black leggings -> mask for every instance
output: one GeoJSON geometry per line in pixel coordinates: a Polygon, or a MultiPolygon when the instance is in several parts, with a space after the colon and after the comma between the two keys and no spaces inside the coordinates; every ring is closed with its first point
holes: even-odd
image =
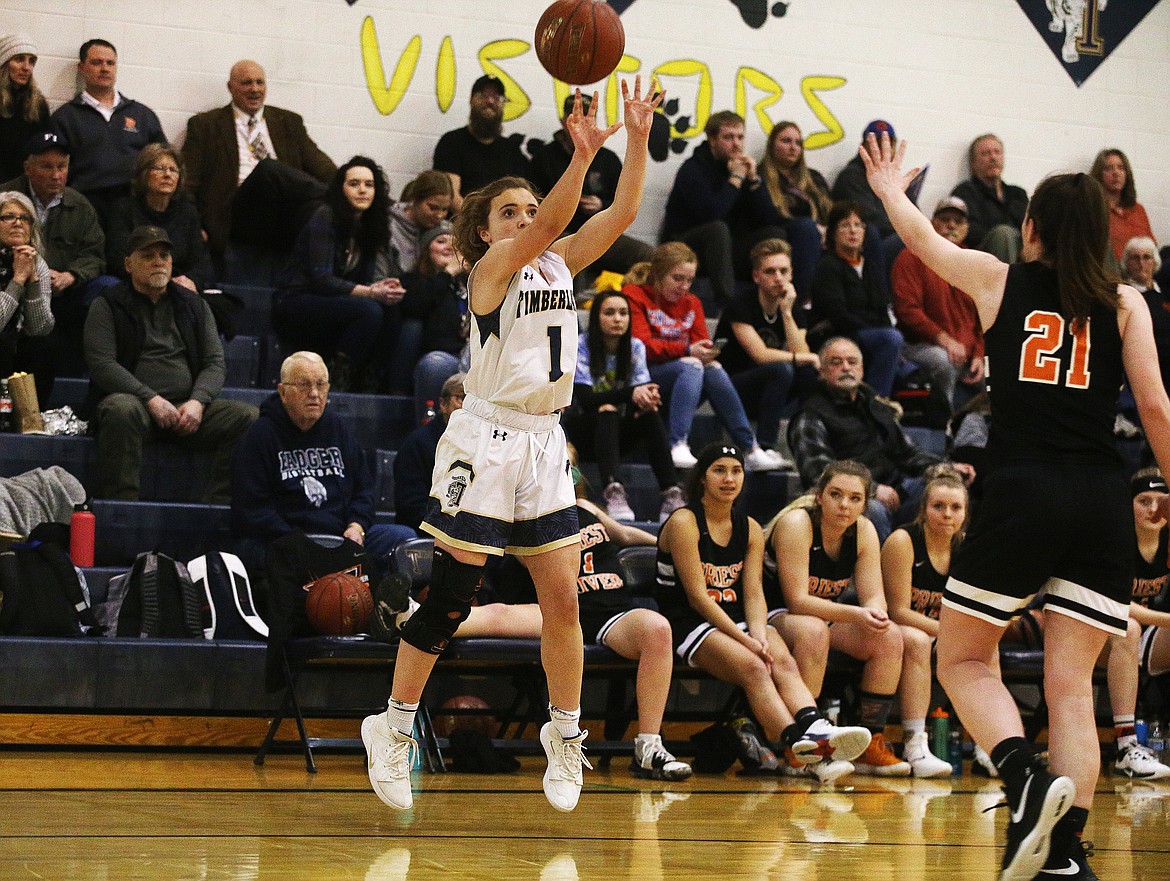
{"type": "Polygon", "coordinates": [[[660,489],[664,490],[677,483],[673,462],[662,417],[659,412],[645,412],[635,416],[637,409],[627,403],[625,416],[615,411],[584,411],[566,421],[566,432],[580,452],[583,459],[596,458],[603,485],[617,481],[621,452],[640,441],[644,446],[660,489]]]}

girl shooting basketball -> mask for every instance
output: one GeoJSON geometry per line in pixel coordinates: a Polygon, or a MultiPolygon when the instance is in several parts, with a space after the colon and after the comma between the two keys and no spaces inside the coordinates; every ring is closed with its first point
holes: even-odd
{"type": "Polygon", "coordinates": [[[631,98],[627,81],[622,83],[628,146],[613,205],[590,218],[575,234],[557,239],[576,210],[588,166],[602,144],[621,127],[597,128],[595,95],[588,114],[581,113],[580,91],[564,126],[575,144],[570,166],[541,203],[525,180],[506,177],[468,196],[455,222],[456,245],[472,267],[468,283],[472,323],[471,360],[463,409],[454,412],[437,449],[428,513],[421,528],[435,537],[432,583],[427,599],[402,630],[388,710],[363,720],[362,734],[369,758],[369,778],[377,796],[392,808],[412,807],[410,775],[414,716],[432,667],[471,606],[488,555],[518,555],[533,577],[542,614],[542,658],[548,683],[551,720],[540,732],[549,764],[543,789],[554,809],[573,810],[581,790],[584,733],[579,727],[583,645],[576,598],[579,542],[574,490],[558,412],[571,403],[577,348],[577,319],[572,276],[599,258],[636,217],[643,191],[648,140],[653,114],[664,96],[652,86],[644,98],[638,77],[631,98]]]}

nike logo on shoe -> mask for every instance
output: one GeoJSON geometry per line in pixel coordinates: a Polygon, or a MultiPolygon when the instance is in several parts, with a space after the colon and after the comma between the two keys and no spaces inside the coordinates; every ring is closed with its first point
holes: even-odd
{"type": "Polygon", "coordinates": [[[1067,867],[1061,868],[1046,868],[1042,870],[1042,875],[1069,876],[1076,876],[1079,872],[1079,868],[1073,860],[1069,859],[1067,867]]]}
{"type": "Polygon", "coordinates": [[[1029,790],[1032,784],[1035,780],[1035,775],[1030,775],[1027,780],[1021,793],[1019,803],[1016,809],[1012,811],[1011,818],[1011,823],[1018,823],[1022,820],[1027,803],[1029,790]]]}

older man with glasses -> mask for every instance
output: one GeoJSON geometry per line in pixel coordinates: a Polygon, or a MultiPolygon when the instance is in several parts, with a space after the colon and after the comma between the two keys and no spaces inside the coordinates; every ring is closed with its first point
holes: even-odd
{"type": "Polygon", "coordinates": [[[293,533],[342,537],[364,547],[374,569],[384,572],[395,546],[416,535],[412,528],[396,524],[375,524],[375,482],[368,457],[348,422],[334,411],[327,411],[330,384],[328,369],[318,353],[299,351],[285,358],[276,392],[261,404],[259,417],[239,444],[234,457],[231,519],[239,555],[251,571],[265,569],[268,547],[273,541],[293,533]]]}

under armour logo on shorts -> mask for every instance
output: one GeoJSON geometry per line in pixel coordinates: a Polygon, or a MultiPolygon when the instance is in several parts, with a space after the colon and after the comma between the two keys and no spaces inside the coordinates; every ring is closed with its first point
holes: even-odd
{"type": "Polygon", "coordinates": [[[508,435],[507,431],[501,430],[497,428],[493,430],[492,438],[506,441],[508,435]]]}

